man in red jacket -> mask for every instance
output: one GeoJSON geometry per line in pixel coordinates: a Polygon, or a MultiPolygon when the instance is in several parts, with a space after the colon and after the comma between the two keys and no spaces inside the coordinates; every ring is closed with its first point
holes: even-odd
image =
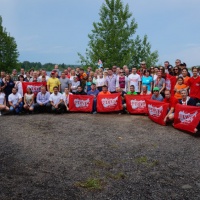
{"type": "Polygon", "coordinates": [[[187,83],[190,89],[190,93],[189,95],[190,97],[195,99],[196,103],[199,103],[200,101],[200,76],[198,74],[198,69],[197,67],[193,67],[192,70],[193,75],[188,81],[188,83],[187,83]]]}

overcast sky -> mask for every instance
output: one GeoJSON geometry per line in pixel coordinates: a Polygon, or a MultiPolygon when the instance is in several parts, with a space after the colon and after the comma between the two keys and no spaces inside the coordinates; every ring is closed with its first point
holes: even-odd
{"type": "MultiPolygon", "coordinates": [[[[77,64],[79,59],[77,52],[84,54],[88,43],[88,35],[92,29],[92,23],[99,21],[99,10],[104,0],[0,0],[0,14],[3,19],[3,25],[12,36],[15,37],[20,55],[19,60],[24,61],[38,62],[45,63],[50,62],[54,63],[77,64]]],[[[139,0],[123,0],[123,2],[129,4],[130,11],[138,24],[137,34],[141,36],[148,35],[148,40],[152,46],[152,50],[158,50],[159,54],[159,65],[168,59],[173,66],[176,57],[187,63],[188,67],[200,64],[200,17],[199,13],[200,5],[200,0],[139,0]]]]}

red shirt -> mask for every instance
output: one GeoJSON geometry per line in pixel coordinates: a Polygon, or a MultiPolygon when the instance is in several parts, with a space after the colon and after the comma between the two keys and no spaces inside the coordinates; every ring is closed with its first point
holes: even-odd
{"type": "Polygon", "coordinates": [[[187,83],[190,88],[190,94],[189,96],[193,98],[197,98],[200,99],[200,76],[196,77],[198,78],[191,77],[188,81],[188,83],[187,83]]]}
{"type": "Polygon", "coordinates": [[[165,98],[163,101],[163,102],[168,103],[169,103],[169,107],[171,110],[172,106],[174,109],[177,103],[178,103],[178,99],[177,99],[172,96],[168,99],[165,98]]]}

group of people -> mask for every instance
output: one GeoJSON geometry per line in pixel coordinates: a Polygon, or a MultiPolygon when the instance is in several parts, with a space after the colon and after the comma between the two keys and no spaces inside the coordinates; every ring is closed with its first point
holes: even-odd
{"type": "Polygon", "coordinates": [[[8,112],[8,111],[19,114],[23,111],[32,112],[53,112],[62,113],[69,110],[69,95],[77,94],[78,95],[94,95],[93,113],[96,113],[96,99],[97,95],[106,95],[114,93],[120,93],[122,99],[122,103],[126,108],[125,95],[152,95],[152,100],[163,101],[169,103],[170,109],[164,121],[173,120],[175,105],[178,103],[185,105],[198,106],[200,103],[200,72],[199,68],[195,67],[192,68],[192,74],[189,73],[186,64],[177,59],[173,68],[168,61],[164,62],[164,66],[147,68],[146,63],[142,61],[139,69],[132,67],[131,71],[125,64],[122,68],[113,65],[112,69],[107,69],[100,68],[93,71],[91,66],[85,71],[81,68],[72,69],[69,67],[60,73],[58,67],[56,64],[49,77],[44,69],[37,71],[33,69],[26,72],[22,67],[19,73],[14,69],[11,74],[7,74],[3,71],[1,71],[0,84],[0,115],[3,111],[8,112]],[[33,94],[31,87],[27,87],[26,91],[23,91],[22,82],[40,82],[44,83],[40,91],[37,95],[33,94]],[[169,77],[175,77],[176,82],[174,88],[169,88],[167,81],[169,77]]]}

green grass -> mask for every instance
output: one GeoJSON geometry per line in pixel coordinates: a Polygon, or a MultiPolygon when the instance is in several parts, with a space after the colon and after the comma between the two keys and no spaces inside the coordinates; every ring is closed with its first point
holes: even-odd
{"type": "Polygon", "coordinates": [[[98,167],[103,168],[112,168],[112,166],[108,163],[102,160],[94,160],[94,164],[98,167]]]}
{"type": "Polygon", "coordinates": [[[159,165],[159,161],[157,160],[152,160],[154,161],[147,160],[149,159],[145,156],[141,156],[141,157],[136,158],[136,162],[139,164],[141,164],[146,165],[150,167],[154,167],[158,165],[159,165]]]}
{"type": "Polygon", "coordinates": [[[148,160],[146,156],[143,156],[136,158],[136,162],[140,164],[145,164],[149,161],[148,160]]]}
{"type": "Polygon", "coordinates": [[[124,179],[126,177],[124,173],[122,172],[120,172],[116,174],[108,173],[106,175],[107,178],[116,179],[114,180],[124,179]]]}
{"type": "Polygon", "coordinates": [[[77,182],[75,185],[75,186],[85,188],[94,190],[98,190],[102,189],[103,185],[102,180],[95,178],[90,178],[85,181],[83,182],[77,182]]]}

